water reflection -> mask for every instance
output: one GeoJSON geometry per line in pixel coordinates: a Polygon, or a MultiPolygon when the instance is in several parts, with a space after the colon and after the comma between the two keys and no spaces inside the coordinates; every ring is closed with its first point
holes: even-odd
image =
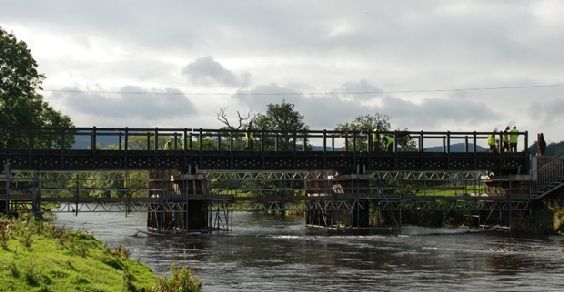
{"type": "Polygon", "coordinates": [[[453,230],[404,227],[399,235],[382,234],[347,236],[338,235],[330,236],[318,230],[305,228],[303,218],[288,217],[283,218],[260,214],[238,213],[233,214],[233,228],[231,232],[203,236],[166,238],[156,237],[131,237],[146,223],[146,214],[136,214],[125,219],[122,214],[84,214],[75,217],[69,214],[60,214],[58,224],[90,230],[99,238],[112,245],[122,242],[131,249],[133,258],[139,258],[160,273],[168,271],[172,263],[191,266],[198,276],[203,279],[207,291],[239,290],[244,291],[367,290],[412,289],[455,290],[557,290],[564,285],[564,242],[530,238],[514,238],[506,234],[486,233],[452,234],[453,230]]]}

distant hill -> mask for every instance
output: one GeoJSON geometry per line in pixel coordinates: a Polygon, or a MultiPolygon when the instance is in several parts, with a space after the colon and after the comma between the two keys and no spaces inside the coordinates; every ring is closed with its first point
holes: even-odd
{"type": "MultiPolygon", "coordinates": [[[[73,149],[90,149],[90,136],[75,136],[75,142],[73,145],[73,149]]],[[[119,141],[118,137],[98,136],[96,142],[101,148],[105,148],[110,145],[118,145],[119,141]]],[[[564,141],[561,142],[555,145],[554,143],[547,146],[547,151],[546,155],[556,155],[551,153],[560,153],[564,156],[564,141]]],[[[451,152],[463,152],[465,151],[463,143],[459,143],[451,145],[451,152]]],[[[442,152],[444,151],[442,146],[433,147],[425,148],[423,152],[442,152]]],[[[323,146],[312,145],[312,151],[323,151],[323,146]]],[[[478,145],[477,148],[477,152],[487,152],[487,149],[478,145]]],[[[344,151],[344,148],[340,147],[336,147],[334,151],[344,151]]],[[[469,151],[473,151],[473,144],[469,144],[468,147],[469,151]]],[[[330,145],[326,147],[327,151],[333,151],[330,145]]],[[[532,146],[534,147],[535,154],[536,152],[536,146],[532,146]]]]}
{"type": "MultiPolygon", "coordinates": [[[[465,150],[464,143],[459,143],[455,144],[452,144],[451,147],[450,151],[453,152],[465,152],[465,150]]],[[[444,152],[444,150],[442,146],[436,146],[438,147],[434,147],[424,148],[424,152],[444,152]]],[[[477,145],[476,147],[476,151],[479,152],[487,152],[488,150],[489,149],[477,145]]],[[[468,151],[472,152],[473,150],[473,146],[474,144],[469,143],[468,146],[468,151]]]]}
{"type": "MultiPolygon", "coordinates": [[[[557,156],[564,157],[564,141],[560,141],[560,142],[548,144],[545,151],[545,155],[550,156],[557,156]]],[[[537,146],[538,145],[534,144],[529,148],[529,152],[533,155],[536,155],[537,151],[537,146]]]]}
{"type": "MultiPolygon", "coordinates": [[[[105,148],[110,145],[118,145],[119,143],[119,138],[116,136],[98,136],[97,135],[96,140],[97,145],[101,146],[101,148],[105,148]]],[[[90,136],[75,136],[75,141],[72,147],[74,149],[90,149],[91,140],[90,136]]]]}

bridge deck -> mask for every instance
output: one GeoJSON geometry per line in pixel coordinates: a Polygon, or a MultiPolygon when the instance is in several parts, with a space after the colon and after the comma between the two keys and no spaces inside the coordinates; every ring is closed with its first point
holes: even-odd
{"type": "Polygon", "coordinates": [[[529,167],[527,132],[518,132],[523,151],[517,152],[486,152],[476,144],[484,144],[488,136],[493,134],[499,140],[503,139],[500,132],[418,132],[402,131],[382,132],[360,131],[344,132],[323,130],[293,131],[238,130],[226,129],[140,129],[116,128],[28,129],[0,129],[0,162],[10,162],[12,169],[53,170],[107,170],[130,169],[178,169],[243,170],[311,170],[330,169],[346,171],[395,170],[488,170],[514,173],[527,171],[529,167]],[[394,143],[388,147],[382,145],[384,136],[394,137],[394,143]],[[442,145],[442,151],[432,152],[423,146],[430,145],[442,145]],[[100,149],[98,142],[104,140],[109,149],[100,149]],[[453,152],[452,146],[455,142],[464,147],[453,152]]]}
{"type": "Polygon", "coordinates": [[[45,170],[109,170],[132,169],[186,169],[196,167],[200,169],[221,170],[313,170],[331,169],[342,170],[356,170],[359,166],[363,171],[378,170],[479,170],[526,171],[528,167],[528,158],[522,153],[447,153],[425,152],[330,152],[309,151],[303,152],[281,151],[198,151],[190,150],[186,151],[168,150],[159,151],[143,150],[60,150],[53,149],[49,150],[1,150],[0,155],[0,160],[4,162],[9,160],[11,168],[16,169],[45,170]]]}

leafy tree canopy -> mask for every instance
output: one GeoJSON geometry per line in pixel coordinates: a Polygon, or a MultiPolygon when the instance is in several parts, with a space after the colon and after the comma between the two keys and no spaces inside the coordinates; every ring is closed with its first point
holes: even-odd
{"type": "Polygon", "coordinates": [[[265,114],[259,113],[253,120],[253,128],[257,129],[274,130],[285,131],[306,130],[309,128],[304,121],[304,117],[298,111],[294,109],[294,105],[283,100],[281,104],[271,104],[267,105],[267,110],[265,114]]]}
{"type": "MultiPolygon", "coordinates": [[[[29,128],[52,127],[73,127],[71,119],[52,108],[38,92],[45,77],[37,71],[37,64],[25,42],[17,40],[15,36],[0,27],[0,127],[24,129],[29,128]]],[[[12,145],[17,146],[27,144],[27,137],[20,132],[4,133],[4,138],[0,140],[0,146],[12,145]]],[[[67,146],[73,142],[68,137],[63,141],[57,141],[59,134],[36,137],[35,141],[38,145],[47,146],[59,145],[63,143],[67,146]]]]}
{"type": "MultiPolygon", "coordinates": [[[[344,132],[351,131],[363,131],[367,133],[372,132],[372,150],[378,151],[387,149],[382,135],[377,132],[380,131],[384,132],[388,131],[392,131],[392,129],[389,116],[384,114],[376,113],[357,117],[353,121],[340,124],[337,125],[336,130],[344,132]]],[[[396,137],[399,151],[415,151],[415,141],[406,133],[408,129],[398,130],[396,137]]],[[[367,139],[368,135],[360,135],[357,139],[356,150],[360,151],[364,150],[368,147],[367,139]]],[[[349,148],[353,147],[350,138],[346,143],[349,148]]]]}
{"type": "MultiPolygon", "coordinates": [[[[293,148],[295,131],[308,130],[309,128],[304,121],[304,117],[298,111],[294,109],[294,105],[283,100],[281,104],[271,104],[267,105],[267,109],[264,114],[260,113],[252,120],[253,124],[253,129],[270,130],[283,131],[280,135],[274,139],[270,138],[265,140],[265,149],[272,149],[277,148],[281,150],[289,150],[293,148]],[[274,144],[278,145],[275,148],[274,144]]],[[[296,139],[297,150],[308,146],[308,141],[297,134],[296,139]]]]}
{"type": "Polygon", "coordinates": [[[357,131],[372,131],[376,129],[383,131],[389,131],[391,127],[390,121],[390,117],[388,115],[377,113],[371,115],[369,114],[355,118],[353,121],[344,123],[338,125],[336,129],[338,130],[357,131]]]}

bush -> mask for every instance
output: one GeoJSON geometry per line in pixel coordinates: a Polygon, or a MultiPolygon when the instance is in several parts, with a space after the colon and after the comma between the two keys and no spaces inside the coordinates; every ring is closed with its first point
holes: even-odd
{"type": "Polygon", "coordinates": [[[38,286],[40,281],[41,276],[39,272],[37,271],[35,271],[34,267],[31,265],[30,265],[25,269],[24,274],[25,279],[29,285],[34,286],[38,286]]]}
{"type": "Polygon", "coordinates": [[[187,268],[177,268],[174,264],[171,268],[171,272],[172,274],[170,279],[165,276],[161,277],[158,281],[156,285],[152,290],[158,292],[188,291],[193,292],[197,292],[201,291],[202,287],[202,283],[197,277],[193,276],[191,270],[187,268]]]}
{"type": "Polygon", "coordinates": [[[32,239],[33,236],[36,228],[33,226],[35,222],[25,221],[19,221],[21,222],[16,222],[13,226],[13,230],[15,234],[18,238],[19,240],[26,248],[31,249],[32,239]]]}
{"type": "Polygon", "coordinates": [[[120,243],[119,246],[114,249],[111,250],[111,256],[119,260],[120,259],[127,258],[130,256],[130,252],[125,246],[120,243]]]}
{"type": "Polygon", "coordinates": [[[9,265],[10,274],[15,278],[18,278],[20,276],[20,272],[15,262],[12,261],[9,265]]]}
{"type": "Polygon", "coordinates": [[[126,291],[136,291],[136,289],[134,285],[133,284],[134,277],[129,268],[127,265],[125,265],[123,270],[123,274],[122,278],[123,280],[123,290],[126,291]]]}
{"type": "Polygon", "coordinates": [[[7,220],[3,220],[1,221],[0,222],[0,247],[1,247],[5,250],[9,249],[8,248],[8,242],[11,237],[11,222],[7,220]]]}

